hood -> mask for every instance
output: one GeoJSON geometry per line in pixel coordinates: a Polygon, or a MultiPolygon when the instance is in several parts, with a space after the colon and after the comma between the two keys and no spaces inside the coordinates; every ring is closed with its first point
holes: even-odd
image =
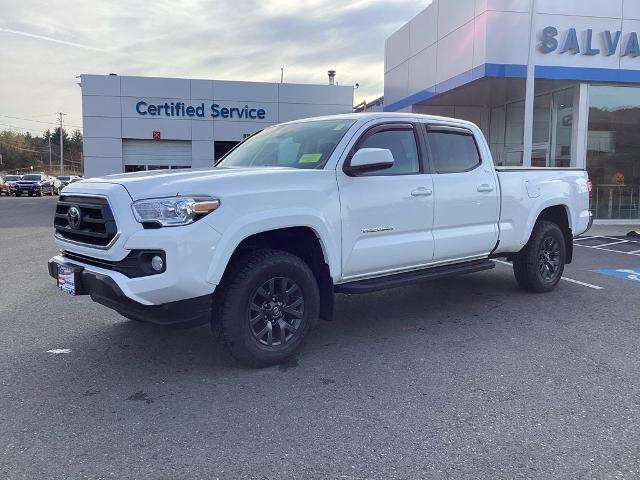
{"type": "Polygon", "coordinates": [[[281,167],[217,167],[208,169],[160,170],[111,175],[102,177],[87,179],[72,183],[65,187],[65,193],[81,192],[90,189],[90,184],[99,183],[108,183],[122,185],[129,193],[133,200],[166,196],[186,195],[215,195],[220,192],[219,185],[232,183],[237,186],[250,187],[252,182],[257,182],[256,185],[264,185],[272,177],[303,175],[310,172],[322,172],[322,170],[311,170],[281,167]]]}

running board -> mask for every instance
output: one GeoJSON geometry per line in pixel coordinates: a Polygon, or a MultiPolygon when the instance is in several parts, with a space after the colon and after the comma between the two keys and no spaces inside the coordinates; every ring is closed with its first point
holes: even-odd
{"type": "Polygon", "coordinates": [[[369,279],[356,281],[335,285],[333,290],[337,293],[353,294],[368,293],[386,289],[400,287],[421,281],[434,280],[459,275],[473,273],[495,268],[495,263],[489,260],[483,259],[468,262],[429,268],[369,279]]]}

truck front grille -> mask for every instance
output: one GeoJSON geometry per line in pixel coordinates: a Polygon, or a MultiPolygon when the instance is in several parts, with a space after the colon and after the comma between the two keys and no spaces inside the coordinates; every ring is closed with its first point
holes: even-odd
{"type": "Polygon", "coordinates": [[[56,235],[60,239],[83,244],[100,248],[107,248],[117,233],[117,226],[107,199],[103,197],[98,197],[74,195],[62,195],[57,205],[54,220],[56,235]]]}

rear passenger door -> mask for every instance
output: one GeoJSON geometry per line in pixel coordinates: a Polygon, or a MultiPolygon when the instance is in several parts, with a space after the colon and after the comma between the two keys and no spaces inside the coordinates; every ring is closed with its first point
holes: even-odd
{"type": "Polygon", "coordinates": [[[433,177],[434,191],[434,262],[443,262],[467,259],[488,255],[494,248],[498,239],[499,201],[499,192],[494,167],[490,158],[482,158],[475,137],[470,129],[441,125],[426,125],[426,135],[433,177]]]}

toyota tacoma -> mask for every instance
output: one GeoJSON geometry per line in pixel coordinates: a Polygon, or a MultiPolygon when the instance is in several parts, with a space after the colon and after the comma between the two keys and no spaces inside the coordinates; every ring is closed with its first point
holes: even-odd
{"type": "Polygon", "coordinates": [[[357,294],[491,269],[500,256],[512,262],[517,283],[528,292],[550,292],[560,280],[564,266],[572,261],[573,237],[586,231],[590,224],[589,199],[590,183],[584,170],[576,168],[495,168],[486,140],[477,126],[462,120],[412,114],[364,113],[300,120],[269,127],[243,141],[210,169],[137,172],[83,180],[64,187],[54,217],[55,240],[61,251],[49,261],[49,272],[61,290],[77,295],[85,295],[131,319],[164,324],[209,322],[220,333],[229,352],[246,365],[265,366],[283,361],[300,347],[318,318],[332,320],[334,293],[357,294]]]}

